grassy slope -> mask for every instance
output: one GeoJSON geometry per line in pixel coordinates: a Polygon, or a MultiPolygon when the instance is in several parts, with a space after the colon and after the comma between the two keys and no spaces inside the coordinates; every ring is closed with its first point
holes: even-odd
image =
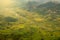
{"type": "MultiPolygon", "coordinates": [[[[4,27],[4,29],[0,30],[0,34],[3,34],[1,35],[0,39],[4,40],[7,39],[7,40],[11,39],[12,40],[13,39],[13,40],[17,40],[19,39],[22,40],[23,39],[23,40],[59,40],[60,39],[60,32],[59,32],[60,31],[60,25],[59,24],[60,22],[59,19],[56,18],[56,19],[53,20],[53,21],[50,21],[51,17],[45,18],[45,17],[42,17],[42,15],[38,15],[37,13],[32,13],[25,10],[24,10],[20,8],[14,8],[14,9],[6,9],[1,11],[1,13],[4,13],[0,15],[3,15],[4,17],[3,19],[6,17],[13,17],[13,18],[17,18],[18,20],[17,22],[12,22],[11,24],[13,24],[9,28],[7,28],[9,25],[7,24],[8,26],[4,27]],[[17,36],[20,35],[20,36],[17,36]],[[14,34],[12,35],[12,34],[14,34]],[[7,37],[5,38],[5,37],[7,37]],[[17,38],[17,37],[19,37],[17,38]],[[7,36],[8,35],[8,36],[7,36]],[[12,39],[11,39],[12,38],[12,39]],[[16,38],[16,39],[15,39],[16,38]]],[[[3,20],[3,24],[5,20],[3,20]]],[[[5,22],[8,23],[8,22],[5,22]]],[[[1,21],[0,21],[1,22],[1,21]]]]}

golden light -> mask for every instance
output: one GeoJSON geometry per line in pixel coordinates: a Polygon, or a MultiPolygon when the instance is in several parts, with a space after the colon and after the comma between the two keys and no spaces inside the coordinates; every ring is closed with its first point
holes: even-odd
{"type": "Polygon", "coordinates": [[[6,7],[12,5],[13,1],[11,0],[0,0],[0,6],[6,7]]]}

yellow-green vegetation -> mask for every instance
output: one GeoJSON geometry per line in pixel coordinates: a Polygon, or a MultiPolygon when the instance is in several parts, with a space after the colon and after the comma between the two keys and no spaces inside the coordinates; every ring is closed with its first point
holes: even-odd
{"type": "Polygon", "coordinates": [[[50,0],[48,3],[48,0],[47,1],[45,0],[0,0],[0,40],[60,40],[60,2],[55,1],[53,0],[54,1],[50,0]]]}
{"type": "Polygon", "coordinates": [[[46,16],[41,15],[37,14],[39,13],[29,12],[23,9],[19,8],[11,8],[9,9],[5,9],[0,11],[0,40],[60,40],[60,18],[59,17],[55,17],[55,18],[54,20],[53,16],[49,15],[44,15],[46,16]]]}

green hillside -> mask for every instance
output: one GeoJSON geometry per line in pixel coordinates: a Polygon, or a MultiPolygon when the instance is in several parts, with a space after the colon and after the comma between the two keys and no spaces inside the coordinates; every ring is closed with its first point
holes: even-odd
{"type": "MultiPolygon", "coordinates": [[[[0,40],[60,40],[60,4],[58,3],[48,2],[44,4],[36,5],[38,4],[34,1],[30,3],[28,1],[27,5],[25,2],[25,5],[23,1],[22,1],[24,5],[23,4],[23,8],[22,5],[20,8],[20,5],[18,1],[17,4],[19,4],[19,5],[18,5],[14,7],[14,6],[12,7],[2,8],[4,7],[0,8],[0,40]]],[[[4,5],[4,3],[2,4],[6,7],[7,5],[8,4],[4,5]]]]}
{"type": "Polygon", "coordinates": [[[0,40],[60,40],[60,18],[58,17],[59,18],[55,17],[53,20],[52,15],[48,15],[46,16],[40,15],[37,13],[31,12],[27,12],[29,11],[19,8],[11,8],[9,9],[10,8],[2,10],[0,12],[0,40]]]}

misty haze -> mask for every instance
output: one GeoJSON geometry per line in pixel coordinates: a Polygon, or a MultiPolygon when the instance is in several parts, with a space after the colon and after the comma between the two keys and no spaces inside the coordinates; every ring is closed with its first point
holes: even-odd
{"type": "Polygon", "coordinates": [[[60,0],[0,0],[0,40],[60,40],[60,0]]]}

